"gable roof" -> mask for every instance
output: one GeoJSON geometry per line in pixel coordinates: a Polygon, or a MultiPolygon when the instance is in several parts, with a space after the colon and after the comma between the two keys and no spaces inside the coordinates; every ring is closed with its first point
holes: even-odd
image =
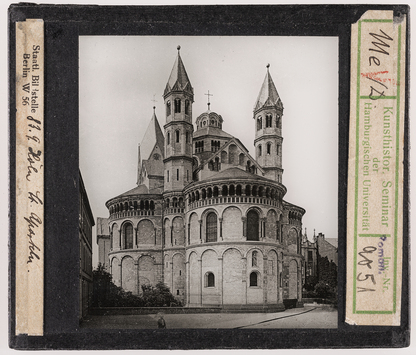
{"type": "Polygon", "coordinates": [[[143,160],[148,160],[156,144],[159,146],[163,157],[164,153],[164,137],[158,121],[155,112],[154,112],[145,133],[141,142],[139,146],[140,154],[140,158],[143,160]]]}
{"type": "Polygon", "coordinates": [[[263,83],[255,104],[254,107],[254,112],[264,107],[273,107],[273,106],[278,108],[283,109],[283,105],[281,101],[271,76],[267,67],[267,72],[263,83]]]}
{"type": "MultiPolygon", "coordinates": [[[[155,113],[154,111],[153,114],[142,140],[138,147],[138,155],[137,178],[137,184],[140,184],[142,181],[142,166],[144,162],[150,159],[153,152],[156,146],[158,146],[162,155],[162,162],[164,157],[164,137],[155,113]]],[[[155,164],[158,166],[158,170],[160,170],[159,164],[155,164]]],[[[159,174],[153,173],[153,175],[161,175],[159,174]]],[[[163,176],[163,166],[162,169],[162,174],[163,176]]]]}

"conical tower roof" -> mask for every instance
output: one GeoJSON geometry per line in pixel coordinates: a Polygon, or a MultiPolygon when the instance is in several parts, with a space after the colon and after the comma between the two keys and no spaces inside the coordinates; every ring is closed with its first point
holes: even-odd
{"type": "Polygon", "coordinates": [[[267,67],[267,72],[259,94],[254,107],[254,111],[258,111],[260,109],[264,107],[275,107],[283,110],[283,105],[281,101],[269,71],[269,64],[267,67]]]}
{"type": "Polygon", "coordinates": [[[167,83],[165,88],[164,95],[165,95],[172,91],[186,91],[193,95],[193,89],[186,71],[185,67],[181,58],[179,50],[180,50],[180,46],[178,46],[178,54],[173,67],[167,83]]]}

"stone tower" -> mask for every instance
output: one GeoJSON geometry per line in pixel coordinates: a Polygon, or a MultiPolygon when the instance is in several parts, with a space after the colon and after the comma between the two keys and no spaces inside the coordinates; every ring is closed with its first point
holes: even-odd
{"type": "Polygon", "coordinates": [[[186,295],[186,287],[185,246],[186,242],[184,217],[185,213],[185,201],[183,193],[184,188],[192,182],[192,164],[193,160],[192,143],[193,130],[192,119],[193,89],[180,56],[180,46],[178,46],[178,54],[164,91],[164,101],[166,113],[165,136],[165,155],[163,160],[165,169],[163,198],[164,202],[163,237],[164,282],[170,289],[176,298],[184,302],[186,295]]]}
{"type": "Polygon", "coordinates": [[[259,94],[254,107],[253,116],[255,120],[255,131],[256,131],[254,143],[256,151],[255,156],[258,163],[265,171],[265,177],[281,183],[283,170],[282,167],[282,126],[283,106],[269,71],[269,63],[267,66],[267,72],[259,94]]]}
{"type": "Polygon", "coordinates": [[[182,191],[184,187],[192,181],[192,136],[193,132],[192,117],[193,90],[180,55],[180,46],[178,46],[178,55],[172,70],[163,95],[166,112],[166,124],[164,125],[165,135],[165,155],[164,157],[165,171],[164,192],[182,191]]]}

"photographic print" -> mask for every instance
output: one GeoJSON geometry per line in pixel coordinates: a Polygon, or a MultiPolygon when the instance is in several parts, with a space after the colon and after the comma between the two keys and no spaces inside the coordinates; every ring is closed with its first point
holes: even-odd
{"type": "Polygon", "coordinates": [[[338,323],[337,301],[338,233],[338,37],[164,36],[79,36],[79,135],[80,187],[80,303],[79,316],[81,327],[118,329],[187,328],[336,328],[338,323]]]}
{"type": "Polygon", "coordinates": [[[177,349],[249,349],[402,347],[409,346],[409,188],[409,7],[405,5],[301,5],[129,6],[35,5],[23,3],[9,7],[10,136],[9,345],[17,349],[177,349]]]}

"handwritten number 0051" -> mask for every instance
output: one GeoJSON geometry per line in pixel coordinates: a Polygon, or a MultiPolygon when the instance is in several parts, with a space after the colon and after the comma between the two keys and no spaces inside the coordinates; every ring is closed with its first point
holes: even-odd
{"type": "MultiPolygon", "coordinates": [[[[374,261],[370,259],[364,254],[370,254],[374,252],[378,248],[370,246],[368,246],[362,249],[364,250],[358,253],[363,259],[358,262],[358,265],[366,265],[370,270],[371,268],[371,263],[374,261]]],[[[361,278],[362,272],[358,273],[356,279],[358,281],[365,281],[369,279],[371,280],[373,284],[376,284],[376,282],[373,274],[365,274],[365,277],[361,278]]],[[[361,287],[357,287],[357,292],[360,292],[375,291],[375,289],[365,288],[361,287]]]]}

